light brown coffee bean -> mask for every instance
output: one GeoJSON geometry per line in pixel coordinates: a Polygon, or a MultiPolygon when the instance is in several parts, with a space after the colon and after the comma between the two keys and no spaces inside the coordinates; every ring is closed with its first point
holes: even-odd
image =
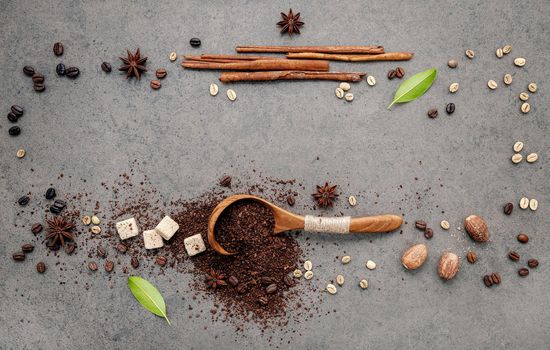
{"type": "Polygon", "coordinates": [[[167,76],[167,72],[165,68],[158,68],[155,73],[155,74],[158,79],[162,79],[166,77],[167,76]]]}
{"type": "Polygon", "coordinates": [[[525,114],[529,112],[531,108],[529,103],[525,102],[524,102],[521,107],[521,112],[525,114]]]}
{"type": "Polygon", "coordinates": [[[475,52],[473,50],[469,49],[465,51],[465,54],[469,59],[473,59],[475,56],[475,52]]]}
{"type": "Polygon", "coordinates": [[[522,197],[520,200],[519,205],[521,209],[527,209],[529,206],[529,199],[525,197],[522,197]]]}
{"type": "Polygon", "coordinates": [[[502,50],[504,54],[508,54],[511,53],[512,49],[512,46],[510,45],[505,45],[502,49],[502,50]]]}
{"type": "Polygon", "coordinates": [[[335,286],[332,284],[327,284],[326,289],[328,293],[333,294],[333,295],[337,293],[337,291],[336,286],[335,286]]]}
{"type": "Polygon", "coordinates": [[[525,101],[527,101],[529,98],[529,94],[526,92],[521,92],[519,96],[520,100],[525,101]]]}
{"type": "Polygon", "coordinates": [[[217,84],[213,83],[211,85],[210,83],[209,91],[211,95],[212,96],[216,96],[218,94],[219,90],[219,88],[217,84]]]}
{"type": "Polygon", "coordinates": [[[459,87],[459,83],[452,83],[449,87],[449,91],[452,93],[454,93],[458,91],[459,87]]]}
{"type": "Polygon", "coordinates": [[[533,163],[537,161],[538,160],[538,156],[537,153],[532,153],[528,155],[527,154],[526,161],[529,163],[533,163]]]}
{"type": "Polygon", "coordinates": [[[509,74],[505,74],[503,78],[503,80],[506,85],[510,85],[512,83],[513,79],[511,75],[509,74]]]}
{"type": "Polygon", "coordinates": [[[370,76],[370,74],[367,78],[367,84],[370,86],[374,86],[376,84],[376,80],[374,76],[370,76]]]}
{"type": "Polygon", "coordinates": [[[513,149],[516,152],[521,152],[521,150],[522,150],[524,146],[523,142],[519,141],[518,141],[514,144],[513,149]]]}
{"type": "Polygon", "coordinates": [[[519,67],[521,67],[525,66],[526,62],[526,59],[519,57],[515,59],[514,60],[514,64],[519,67]]]}
{"type": "Polygon", "coordinates": [[[237,97],[237,96],[236,92],[232,89],[228,89],[226,93],[229,100],[231,101],[235,101],[237,97]]]}
{"type": "Polygon", "coordinates": [[[502,58],[504,54],[503,51],[503,49],[502,48],[498,48],[495,53],[498,58],[502,58]]]}
{"type": "Polygon", "coordinates": [[[496,82],[497,81],[491,80],[489,80],[487,84],[488,87],[492,90],[496,89],[498,86],[496,82]]]}
{"type": "Polygon", "coordinates": [[[155,90],[157,90],[161,88],[161,82],[158,80],[152,80],[150,83],[151,88],[155,90]]]}
{"type": "Polygon", "coordinates": [[[519,153],[517,153],[513,155],[511,159],[514,164],[516,164],[520,163],[523,159],[523,156],[519,153]]]}
{"type": "Polygon", "coordinates": [[[458,61],[456,59],[452,59],[448,61],[448,67],[453,68],[453,69],[457,67],[458,67],[458,61]]]}
{"type": "Polygon", "coordinates": [[[533,93],[535,93],[537,90],[537,84],[533,82],[528,85],[528,90],[533,93]]]}

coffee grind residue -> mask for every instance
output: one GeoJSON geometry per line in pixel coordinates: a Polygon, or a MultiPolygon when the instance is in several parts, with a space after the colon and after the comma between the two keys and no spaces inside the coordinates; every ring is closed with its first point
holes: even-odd
{"type": "MultiPolygon", "coordinates": [[[[292,288],[296,284],[290,273],[296,268],[302,252],[295,239],[287,234],[273,234],[274,219],[270,210],[262,205],[252,201],[242,201],[234,204],[227,208],[219,217],[216,226],[216,239],[226,250],[238,253],[231,256],[225,256],[221,255],[210,248],[202,255],[192,259],[196,273],[200,275],[196,282],[204,289],[208,287],[204,280],[213,270],[218,274],[222,274],[227,285],[208,290],[223,307],[224,311],[230,316],[240,316],[247,318],[251,315],[252,319],[259,321],[276,316],[284,316],[288,298],[293,294],[292,288]]],[[[202,236],[206,241],[206,233],[202,236]]]]}

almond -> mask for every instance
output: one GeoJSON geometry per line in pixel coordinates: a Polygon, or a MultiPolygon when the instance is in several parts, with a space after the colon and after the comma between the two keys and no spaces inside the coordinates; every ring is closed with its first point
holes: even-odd
{"type": "Polygon", "coordinates": [[[489,239],[489,234],[488,227],[486,223],[482,217],[475,215],[470,215],[465,219],[464,224],[465,229],[473,240],[479,242],[487,242],[489,239]]]}
{"type": "Polygon", "coordinates": [[[428,252],[427,247],[423,244],[417,244],[408,248],[403,254],[401,260],[402,264],[405,268],[409,270],[413,270],[417,269],[423,265],[427,258],[428,252]]]}
{"type": "Polygon", "coordinates": [[[460,266],[460,258],[455,254],[451,252],[446,252],[441,255],[439,260],[438,267],[438,271],[439,277],[445,280],[449,280],[453,279],[459,270],[460,266]]]}

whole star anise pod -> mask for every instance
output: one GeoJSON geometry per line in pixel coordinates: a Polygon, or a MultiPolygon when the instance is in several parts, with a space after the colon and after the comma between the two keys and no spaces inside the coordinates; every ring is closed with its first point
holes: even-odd
{"type": "Polygon", "coordinates": [[[316,193],[312,194],[312,195],[317,202],[320,207],[324,207],[333,206],[333,201],[336,200],[339,195],[336,192],[337,185],[331,186],[330,187],[327,181],[324,186],[317,185],[317,189],[316,193]]]}
{"type": "Polygon", "coordinates": [[[288,14],[281,13],[282,20],[277,23],[277,25],[282,27],[281,29],[281,33],[288,32],[290,37],[294,33],[300,34],[300,27],[304,25],[304,22],[300,21],[300,13],[293,14],[292,9],[290,9],[288,14]]]}
{"type": "Polygon", "coordinates": [[[127,71],[127,78],[134,76],[139,80],[142,72],[146,72],[147,70],[145,66],[148,57],[141,57],[140,49],[139,47],[133,55],[127,48],[127,57],[118,57],[124,63],[119,69],[119,71],[127,71]]]}
{"type": "Polygon", "coordinates": [[[228,284],[224,281],[225,277],[225,274],[218,274],[215,270],[211,269],[210,273],[207,276],[205,280],[209,288],[216,289],[216,287],[223,285],[224,286],[228,284]]]}
{"type": "Polygon", "coordinates": [[[75,224],[66,220],[64,217],[57,216],[52,219],[46,219],[48,226],[48,233],[45,238],[44,241],[48,240],[50,242],[47,243],[48,247],[57,247],[60,245],[65,246],[65,240],[75,241],[75,235],[71,231],[75,228],[75,224]]]}

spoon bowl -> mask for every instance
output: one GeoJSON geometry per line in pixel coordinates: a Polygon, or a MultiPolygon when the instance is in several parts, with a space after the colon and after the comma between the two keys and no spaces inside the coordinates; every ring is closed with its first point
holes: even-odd
{"type": "Polygon", "coordinates": [[[355,217],[343,217],[329,218],[325,217],[303,216],[298,215],[281,208],[262,198],[253,195],[239,194],[224,198],[213,210],[209,218],[207,236],[210,246],[217,252],[223,255],[233,255],[237,253],[227,251],[216,241],[215,234],[215,227],[218,219],[225,209],[235,202],[243,200],[251,200],[257,202],[270,209],[274,217],[275,225],[273,230],[275,234],[287,231],[297,230],[301,230],[313,232],[350,233],[369,233],[390,232],[400,227],[403,221],[401,216],[388,214],[384,215],[355,217]]]}

